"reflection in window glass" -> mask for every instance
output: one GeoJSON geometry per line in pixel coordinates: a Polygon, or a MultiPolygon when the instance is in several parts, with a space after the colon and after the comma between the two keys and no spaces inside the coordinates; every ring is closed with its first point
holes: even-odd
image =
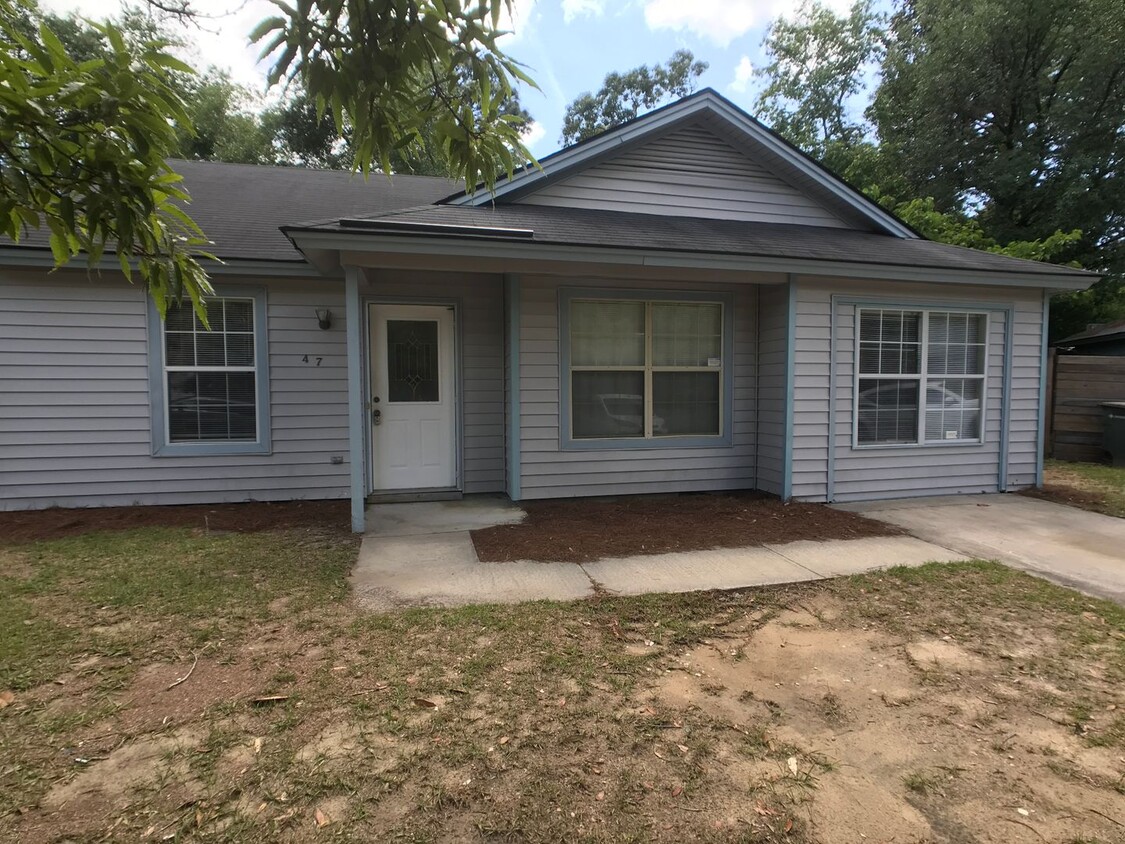
{"type": "Polygon", "coordinates": [[[718,435],[720,431],[721,405],[720,390],[721,386],[719,372],[653,372],[653,409],[652,430],[654,436],[697,435],[718,435]]]}
{"type": "Polygon", "coordinates": [[[573,373],[571,401],[572,409],[572,435],[576,438],[638,437],[644,436],[644,372],[578,371],[573,373]]]}

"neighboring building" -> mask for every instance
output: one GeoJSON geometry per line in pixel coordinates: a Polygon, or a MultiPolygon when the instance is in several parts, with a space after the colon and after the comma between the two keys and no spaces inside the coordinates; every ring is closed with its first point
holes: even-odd
{"type": "Polygon", "coordinates": [[[177,162],[194,199],[190,210],[217,244],[212,329],[203,333],[184,310],[162,324],[143,294],[111,269],[90,280],[82,270],[48,271],[52,260],[40,241],[0,249],[0,509],[350,497],[355,528],[361,530],[368,496],[505,493],[514,499],[755,488],[789,499],[832,501],[1020,489],[1041,482],[1046,325],[1050,293],[1088,287],[1096,274],[929,242],[715,93],[706,90],[545,159],[486,193],[465,194],[449,181],[419,177],[357,177],[337,172],[177,162]]]}
{"type": "Polygon", "coordinates": [[[1125,356],[1125,319],[1110,323],[1089,326],[1086,330],[1054,343],[1060,352],[1091,356],[1125,356]]]}

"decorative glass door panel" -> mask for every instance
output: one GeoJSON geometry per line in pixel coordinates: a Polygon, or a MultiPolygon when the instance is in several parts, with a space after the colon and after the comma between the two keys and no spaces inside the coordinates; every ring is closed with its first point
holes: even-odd
{"type": "Polygon", "coordinates": [[[436,402],[440,400],[439,353],[439,326],[437,321],[423,320],[388,320],[386,324],[388,381],[388,401],[397,403],[412,402],[436,402]]]}

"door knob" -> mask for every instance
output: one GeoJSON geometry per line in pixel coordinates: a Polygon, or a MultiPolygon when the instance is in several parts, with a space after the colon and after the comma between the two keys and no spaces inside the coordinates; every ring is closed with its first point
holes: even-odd
{"type": "Polygon", "coordinates": [[[373,424],[378,425],[381,423],[381,412],[378,408],[372,411],[373,424]]]}

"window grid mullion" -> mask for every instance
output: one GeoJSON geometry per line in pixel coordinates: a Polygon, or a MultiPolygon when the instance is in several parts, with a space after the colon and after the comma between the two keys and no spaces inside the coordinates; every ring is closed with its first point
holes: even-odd
{"type": "Polygon", "coordinates": [[[644,437],[650,440],[653,436],[653,398],[652,335],[652,316],[653,302],[645,302],[645,364],[644,387],[644,437]]]}
{"type": "Polygon", "coordinates": [[[918,410],[916,442],[923,445],[926,441],[925,434],[926,420],[928,408],[928,394],[929,323],[930,311],[924,309],[921,313],[919,360],[919,371],[920,381],[918,395],[918,410]]]}

